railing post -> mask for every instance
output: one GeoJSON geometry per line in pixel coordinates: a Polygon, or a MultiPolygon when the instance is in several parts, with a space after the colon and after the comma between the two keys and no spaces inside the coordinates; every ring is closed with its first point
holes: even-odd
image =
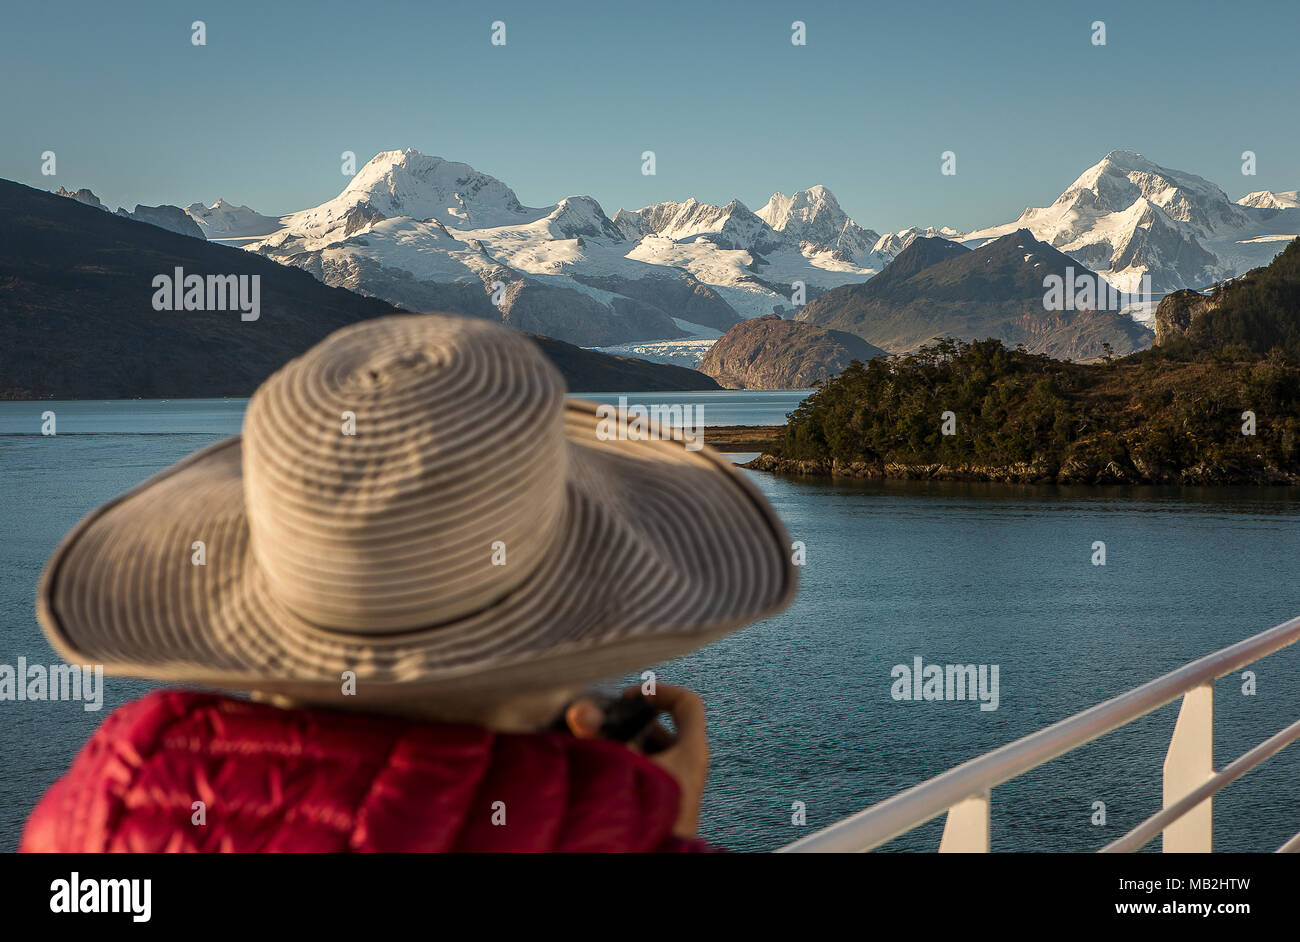
{"type": "MultiPolygon", "coordinates": [[[[1184,696],[1163,769],[1163,807],[1168,808],[1213,776],[1213,682],[1188,690],[1184,696]]],[[[1163,830],[1163,852],[1179,852],[1211,853],[1213,841],[1213,798],[1208,798],[1163,830]]]]}
{"type": "Polygon", "coordinates": [[[939,853],[990,853],[990,793],[986,790],[981,795],[970,797],[949,808],[939,849],[939,853]]]}

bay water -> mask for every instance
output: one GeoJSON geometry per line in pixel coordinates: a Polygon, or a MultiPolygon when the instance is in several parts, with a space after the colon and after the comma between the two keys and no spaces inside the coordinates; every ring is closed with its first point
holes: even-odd
{"type": "MultiPolygon", "coordinates": [[[[770,499],[805,552],[799,595],[791,609],[656,670],[659,680],[699,690],[709,709],[713,763],[701,835],[733,850],[771,850],[986,751],[1156,677],[1188,661],[1299,614],[1300,496],[1292,489],[1089,488],[937,483],[853,483],[747,473],[770,499]],[[970,664],[998,667],[998,708],[981,710],[979,700],[899,700],[895,668],[917,663],[970,664]],[[1094,565],[1096,542],[1105,542],[1106,565],[1094,565]]],[[[83,514],[196,449],[238,431],[246,400],[0,403],[0,664],[58,662],[33,619],[33,597],[41,568],[60,538],[83,514]],[[55,412],[58,435],[39,434],[45,411],[55,412]]],[[[993,791],[993,849],[1093,851],[1160,808],[1160,767],[1177,712],[1176,703],[993,791]]],[[[0,702],[0,850],[13,851],[31,807],[112,708],[152,688],[145,682],[107,677],[103,710],[87,713],[81,703],[0,702]]],[[[1216,685],[1215,765],[1221,766],[1300,716],[1300,645],[1252,666],[1253,678],[1231,675],[1216,685]]],[[[1272,850],[1300,828],[1300,747],[1291,747],[1215,798],[1216,850],[1272,850]]],[[[803,393],[734,392],[627,395],[628,403],[695,404],[708,425],[779,424],[803,393]]],[[[887,850],[934,850],[942,828],[941,818],[887,845],[887,850]]],[[[619,394],[588,394],[586,398],[616,403],[619,394]]]]}

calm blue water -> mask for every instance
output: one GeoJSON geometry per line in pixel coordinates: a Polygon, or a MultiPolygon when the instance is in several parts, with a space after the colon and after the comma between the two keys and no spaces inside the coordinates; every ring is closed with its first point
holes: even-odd
{"type": "MultiPolygon", "coordinates": [[[[789,611],[657,670],[662,680],[699,689],[709,706],[714,762],[702,833],[719,844],[743,851],[771,849],[979,754],[1139,684],[1184,662],[1300,613],[1295,576],[1300,547],[1300,499],[1290,490],[1018,487],[945,484],[851,485],[752,475],[808,551],[799,598],[789,611]],[[890,697],[891,668],[919,656],[927,663],[998,664],[1000,708],[983,713],[974,702],[896,702],[890,697]],[[1089,563],[1094,540],[1107,542],[1107,566],[1089,563]],[[793,801],[806,803],[808,827],[790,824],[793,801]]],[[[244,403],[237,399],[187,402],[0,403],[0,663],[51,663],[54,657],[32,617],[32,601],[39,570],[61,536],[87,511],[193,450],[237,430],[244,403]],[[36,435],[45,409],[58,413],[58,437],[36,435]]],[[[994,849],[1091,850],[1159,808],[1161,761],[1176,714],[1176,704],[993,792],[994,849]],[[1106,802],[1108,824],[1090,825],[1091,804],[1106,802]]],[[[145,683],[109,678],[103,712],[87,714],[78,703],[0,703],[0,849],[13,849],[30,807],[112,707],[149,689],[145,683]]],[[[1215,798],[1218,849],[1273,850],[1300,827],[1300,749],[1292,747],[1215,798]]],[[[1292,649],[1257,664],[1258,694],[1248,698],[1233,677],[1217,685],[1216,765],[1220,766],[1297,718],[1300,650],[1292,649]]],[[[789,395],[730,392],[681,399],[703,405],[708,424],[775,423],[794,405],[789,395]]],[[[942,822],[935,822],[890,845],[891,849],[930,850],[937,846],[942,822]]],[[[663,393],[631,398],[631,402],[669,402],[663,393]]]]}
{"type": "Polygon", "coordinates": [[[707,392],[627,394],[611,393],[584,393],[580,397],[598,402],[617,404],[620,396],[625,396],[628,405],[662,405],[666,406],[694,404],[705,426],[746,425],[772,425],[785,423],[787,414],[795,409],[812,390],[774,391],[742,390],[724,390],[707,392]]]}
{"type": "MultiPolygon", "coordinates": [[[[39,435],[45,411],[54,411],[57,434],[121,434],[150,435],[207,434],[222,436],[239,434],[247,398],[230,399],[12,402],[0,401],[0,435],[39,435]]],[[[617,404],[621,396],[629,405],[694,405],[706,426],[727,425],[779,425],[810,391],[747,391],[725,390],[687,393],[660,392],[648,393],[587,393],[575,394],[590,401],[617,404]]]]}

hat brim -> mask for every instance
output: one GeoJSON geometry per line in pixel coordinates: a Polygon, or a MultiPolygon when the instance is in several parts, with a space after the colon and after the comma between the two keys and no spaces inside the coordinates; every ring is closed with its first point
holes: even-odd
{"type": "Polygon", "coordinates": [[[564,413],[568,455],[567,507],[554,544],[544,560],[513,592],[472,614],[425,628],[382,634],[345,632],[309,624],[274,599],[250,549],[241,475],[241,440],[238,436],[197,452],[87,516],[64,539],[46,566],[38,591],[37,618],[59,654],[69,662],[102,664],[107,673],[304,698],[339,695],[343,672],[352,671],[366,700],[392,700],[415,694],[486,696],[585,684],[682,655],[738,627],[781,610],[791,602],[798,582],[785,529],[765,498],[727,459],[707,447],[690,451],[681,439],[609,440],[597,436],[597,405],[569,399],[564,413]],[[195,541],[203,542],[203,565],[195,564],[195,541]]]}

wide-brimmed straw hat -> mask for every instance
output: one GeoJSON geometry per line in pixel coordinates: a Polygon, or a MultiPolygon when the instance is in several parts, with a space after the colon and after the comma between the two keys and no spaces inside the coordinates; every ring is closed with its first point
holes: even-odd
{"type": "Polygon", "coordinates": [[[201,450],[87,516],[67,535],[48,563],[39,587],[37,617],[57,651],[69,662],[103,664],[106,672],[299,697],[338,696],[345,671],[354,672],[357,692],[382,700],[429,692],[497,695],[592,682],[677,656],[789,604],[797,585],[788,539],[777,515],[753,485],[720,454],[599,415],[595,404],[567,399],[563,379],[530,339],[495,323],[446,315],[412,315],[368,320],[339,330],[270,377],[249,400],[241,435],[201,450]]]}

